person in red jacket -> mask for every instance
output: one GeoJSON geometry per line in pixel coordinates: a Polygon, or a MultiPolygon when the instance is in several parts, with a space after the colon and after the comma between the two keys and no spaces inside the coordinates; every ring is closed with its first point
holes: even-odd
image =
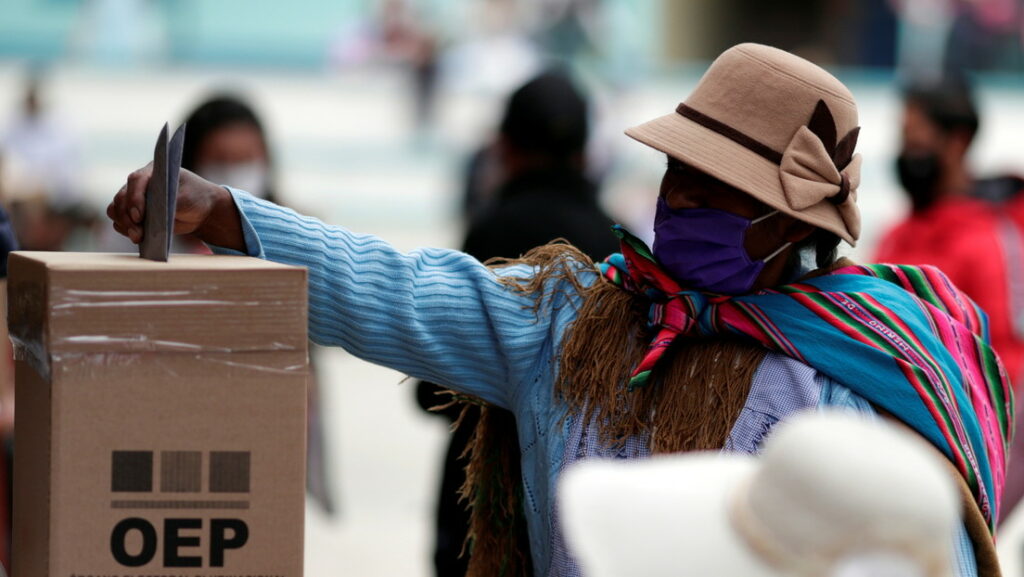
{"type": "Polygon", "coordinates": [[[896,163],[900,181],[912,204],[911,215],[886,234],[879,246],[875,259],[879,262],[938,266],[959,287],[989,314],[991,341],[1016,388],[1024,381],[1024,327],[1015,322],[1024,306],[1020,299],[1017,278],[1024,275],[1021,244],[1020,223],[1015,223],[1005,205],[986,198],[978,191],[983,184],[972,175],[967,159],[967,154],[979,126],[979,116],[968,86],[964,83],[947,81],[936,85],[908,89],[904,103],[901,151],[896,163]]]}

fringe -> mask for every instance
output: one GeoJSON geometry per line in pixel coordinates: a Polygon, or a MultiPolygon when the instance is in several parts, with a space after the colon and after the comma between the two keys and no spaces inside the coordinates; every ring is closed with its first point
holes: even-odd
{"type": "Polygon", "coordinates": [[[561,353],[560,368],[555,384],[556,392],[568,406],[568,414],[598,423],[603,442],[613,446],[621,445],[629,437],[649,434],[652,453],[659,453],[720,449],[724,443],[745,402],[753,376],[766,351],[757,345],[737,339],[721,338],[682,338],[674,344],[668,355],[656,369],[648,386],[629,393],[624,385],[644,354],[650,337],[646,330],[646,303],[608,283],[601,283],[589,288],[577,320],[570,328],[561,353]]]}
{"type": "Polygon", "coordinates": [[[523,486],[521,480],[521,455],[514,416],[511,412],[494,407],[480,407],[480,418],[472,439],[461,457],[470,454],[465,483],[460,491],[461,499],[468,502],[471,508],[470,528],[463,549],[463,555],[468,549],[470,556],[466,576],[529,577],[533,575],[526,521],[523,505],[523,486]]]}

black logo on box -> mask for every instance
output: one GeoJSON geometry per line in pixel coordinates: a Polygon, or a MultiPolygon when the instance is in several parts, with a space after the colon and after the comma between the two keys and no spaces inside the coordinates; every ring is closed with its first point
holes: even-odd
{"type": "MultiPolygon", "coordinates": [[[[212,451],[208,453],[208,475],[203,475],[204,452],[198,451],[160,451],[159,456],[159,491],[154,488],[154,451],[113,451],[111,457],[111,492],[116,493],[150,494],[151,498],[115,499],[110,503],[113,509],[205,509],[220,510],[249,508],[249,500],[182,499],[185,495],[202,493],[204,482],[209,493],[242,495],[250,492],[251,453],[246,451],[212,451]]],[[[242,548],[248,542],[249,530],[244,520],[227,518],[165,518],[163,522],[163,567],[203,567],[204,556],[186,553],[208,544],[205,557],[210,567],[224,567],[227,550],[242,548]]],[[[160,540],[157,530],[150,520],[139,517],[129,517],[117,523],[111,532],[110,547],[114,559],[123,566],[138,567],[149,564],[157,558],[160,540]]]]}
{"type": "MultiPolygon", "coordinates": [[[[202,493],[203,470],[202,465],[203,453],[199,451],[161,451],[160,456],[160,493],[202,493]]],[[[154,493],[154,451],[112,451],[111,492],[154,493]]],[[[209,456],[208,491],[212,493],[250,493],[250,451],[210,451],[209,456]]]]}

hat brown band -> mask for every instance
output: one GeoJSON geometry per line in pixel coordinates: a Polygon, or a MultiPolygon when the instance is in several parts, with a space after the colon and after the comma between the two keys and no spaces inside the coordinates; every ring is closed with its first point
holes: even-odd
{"type": "Polygon", "coordinates": [[[754,152],[775,164],[781,164],[783,155],[764,144],[731,127],[692,108],[684,103],[680,103],[675,111],[684,117],[737,143],[754,152]]]}
{"type": "MultiPolygon", "coordinates": [[[[784,155],[736,129],[700,112],[684,103],[680,103],[675,111],[682,116],[710,130],[731,140],[777,165],[781,165],[784,155]]],[[[819,101],[809,126],[813,133],[827,146],[833,162],[839,171],[844,169],[851,159],[859,131],[859,127],[850,132],[843,140],[838,148],[835,142],[834,119],[823,101],[819,101]],[[820,135],[831,128],[830,144],[825,144],[825,139],[820,135]],[[837,156],[842,157],[840,162],[836,160],[837,156]],[[824,129],[822,123],[827,125],[824,129]]],[[[842,172],[838,192],[826,199],[836,206],[843,204],[851,195],[851,184],[846,174],[842,172]]]]}

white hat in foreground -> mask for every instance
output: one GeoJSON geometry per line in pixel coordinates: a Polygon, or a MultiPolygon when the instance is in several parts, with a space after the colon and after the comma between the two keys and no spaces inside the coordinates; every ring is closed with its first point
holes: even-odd
{"type": "Polygon", "coordinates": [[[888,424],[839,413],[807,413],[777,426],[760,458],[740,454],[696,453],[659,457],[638,461],[585,461],[567,470],[558,490],[567,543],[587,577],[738,576],[935,577],[951,575],[952,546],[961,511],[956,488],[935,450],[911,433],[888,424]]]}

